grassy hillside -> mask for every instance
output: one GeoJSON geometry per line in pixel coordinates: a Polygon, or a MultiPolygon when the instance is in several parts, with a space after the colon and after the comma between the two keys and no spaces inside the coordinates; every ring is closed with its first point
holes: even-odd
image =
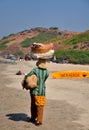
{"type": "Polygon", "coordinates": [[[58,59],[60,60],[58,61],[67,59],[68,61],[68,62],[76,64],[89,64],[89,51],[87,50],[88,51],[84,50],[65,50],[67,51],[63,50],[59,50],[54,52],[56,53],[53,55],[55,55],[57,59],[58,59]]]}
{"type": "Polygon", "coordinates": [[[31,44],[35,42],[42,43],[49,43],[51,42],[59,44],[56,49],[54,54],[57,58],[59,60],[67,59],[70,63],[73,63],[78,64],[76,63],[83,64],[89,64],[89,31],[84,32],[80,33],[76,33],[67,31],[61,31],[57,29],[58,30],[52,29],[54,28],[50,29],[40,28],[34,28],[36,29],[28,30],[12,35],[10,35],[6,37],[1,40],[0,41],[0,52],[3,52],[5,49],[7,54],[11,48],[12,55],[18,52],[20,52],[20,55],[25,53],[29,48],[31,44]],[[8,43],[10,43],[9,45],[8,47],[8,43]],[[18,45],[18,50],[17,48],[18,45]],[[12,50],[13,47],[13,52],[12,50]]]}
{"type": "Polygon", "coordinates": [[[89,41],[89,32],[85,32],[87,33],[82,33],[78,35],[74,36],[73,37],[66,40],[64,42],[65,45],[73,45],[77,44],[81,42],[84,42],[89,41]]]}
{"type": "Polygon", "coordinates": [[[54,33],[41,33],[43,32],[39,33],[40,34],[36,36],[31,38],[27,38],[25,41],[21,42],[21,46],[24,47],[29,47],[31,43],[37,42],[40,43],[47,43],[57,41],[59,39],[60,39],[57,34],[53,32],[54,33]]]}
{"type": "Polygon", "coordinates": [[[9,40],[5,39],[1,41],[0,42],[0,50],[3,50],[8,46],[5,44],[9,43],[9,40]]]}

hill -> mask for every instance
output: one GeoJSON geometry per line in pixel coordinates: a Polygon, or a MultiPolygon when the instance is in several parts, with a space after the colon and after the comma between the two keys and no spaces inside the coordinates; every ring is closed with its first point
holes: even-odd
{"type": "Polygon", "coordinates": [[[37,27],[38,28],[34,28],[27,30],[25,30],[16,34],[11,34],[2,38],[0,41],[0,55],[12,54],[20,56],[28,54],[30,51],[30,45],[35,42],[40,42],[44,44],[52,42],[53,44],[54,42],[55,50],[55,51],[57,55],[58,58],[58,54],[59,50],[75,50],[80,51],[89,50],[89,30],[84,32],[73,32],[64,30],[60,30],[56,27],[47,28],[37,27]]]}
{"type": "Polygon", "coordinates": [[[13,53],[13,54],[17,52],[15,51],[22,51],[24,53],[28,53],[30,46],[31,43],[35,42],[39,42],[44,43],[53,42],[55,45],[55,42],[58,46],[59,44],[59,49],[67,49],[68,47],[69,46],[65,46],[63,43],[65,40],[78,34],[80,34],[76,32],[75,34],[75,32],[63,31],[53,28],[48,28],[50,29],[44,28],[37,27],[39,28],[35,28],[28,30],[23,31],[16,34],[11,34],[2,38],[0,41],[0,54],[3,53],[13,53]]]}

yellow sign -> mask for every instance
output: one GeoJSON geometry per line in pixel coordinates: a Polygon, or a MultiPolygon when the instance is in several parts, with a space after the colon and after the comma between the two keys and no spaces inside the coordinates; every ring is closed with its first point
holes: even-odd
{"type": "Polygon", "coordinates": [[[68,71],[61,71],[52,73],[52,78],[89,78],[89,71],[77,70],[70,70],[68,71]]]}

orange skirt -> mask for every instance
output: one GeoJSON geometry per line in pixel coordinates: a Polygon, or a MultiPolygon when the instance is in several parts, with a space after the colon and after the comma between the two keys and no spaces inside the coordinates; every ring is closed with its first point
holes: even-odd
{"type": "Polygon", "coordinates": [[[45,106],[46,102],[46,97],[44,96],[34,96],[35,98],[35,104],[38,106],[45,106]]]}

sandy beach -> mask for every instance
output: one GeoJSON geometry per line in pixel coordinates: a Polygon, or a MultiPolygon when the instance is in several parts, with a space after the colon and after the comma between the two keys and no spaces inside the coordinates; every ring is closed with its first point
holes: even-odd
{"type": "Polygon", "coordinates": [[[49,77],[46,83],[47,87],[47,96],[46,94],[47,100],[46,105],[44,111],[44,115],[43,124],[40,126],[36,126],[30,122],[28,122],[28,120],[30,116],[30,98],[29,91],[23,90],[21,84],[22,78],[23,80],[24,75],[16,75],[16,73],[20,70],[24,73],[28,73],[34,66],[35,68],[35,61],[17,61],[17,63],[13,63],[13,61],[9,62],[0,62],[0,130],[51,130],[89,130],[89,78],[85,79],[53,79],[51,76],[52,73],[57,71],[68,70],[88,70],[89,72],[89,65],[83,65],[63,64],[58,64],[50,62],[47,63],[48,68],[50,76],[49,77]]]}

